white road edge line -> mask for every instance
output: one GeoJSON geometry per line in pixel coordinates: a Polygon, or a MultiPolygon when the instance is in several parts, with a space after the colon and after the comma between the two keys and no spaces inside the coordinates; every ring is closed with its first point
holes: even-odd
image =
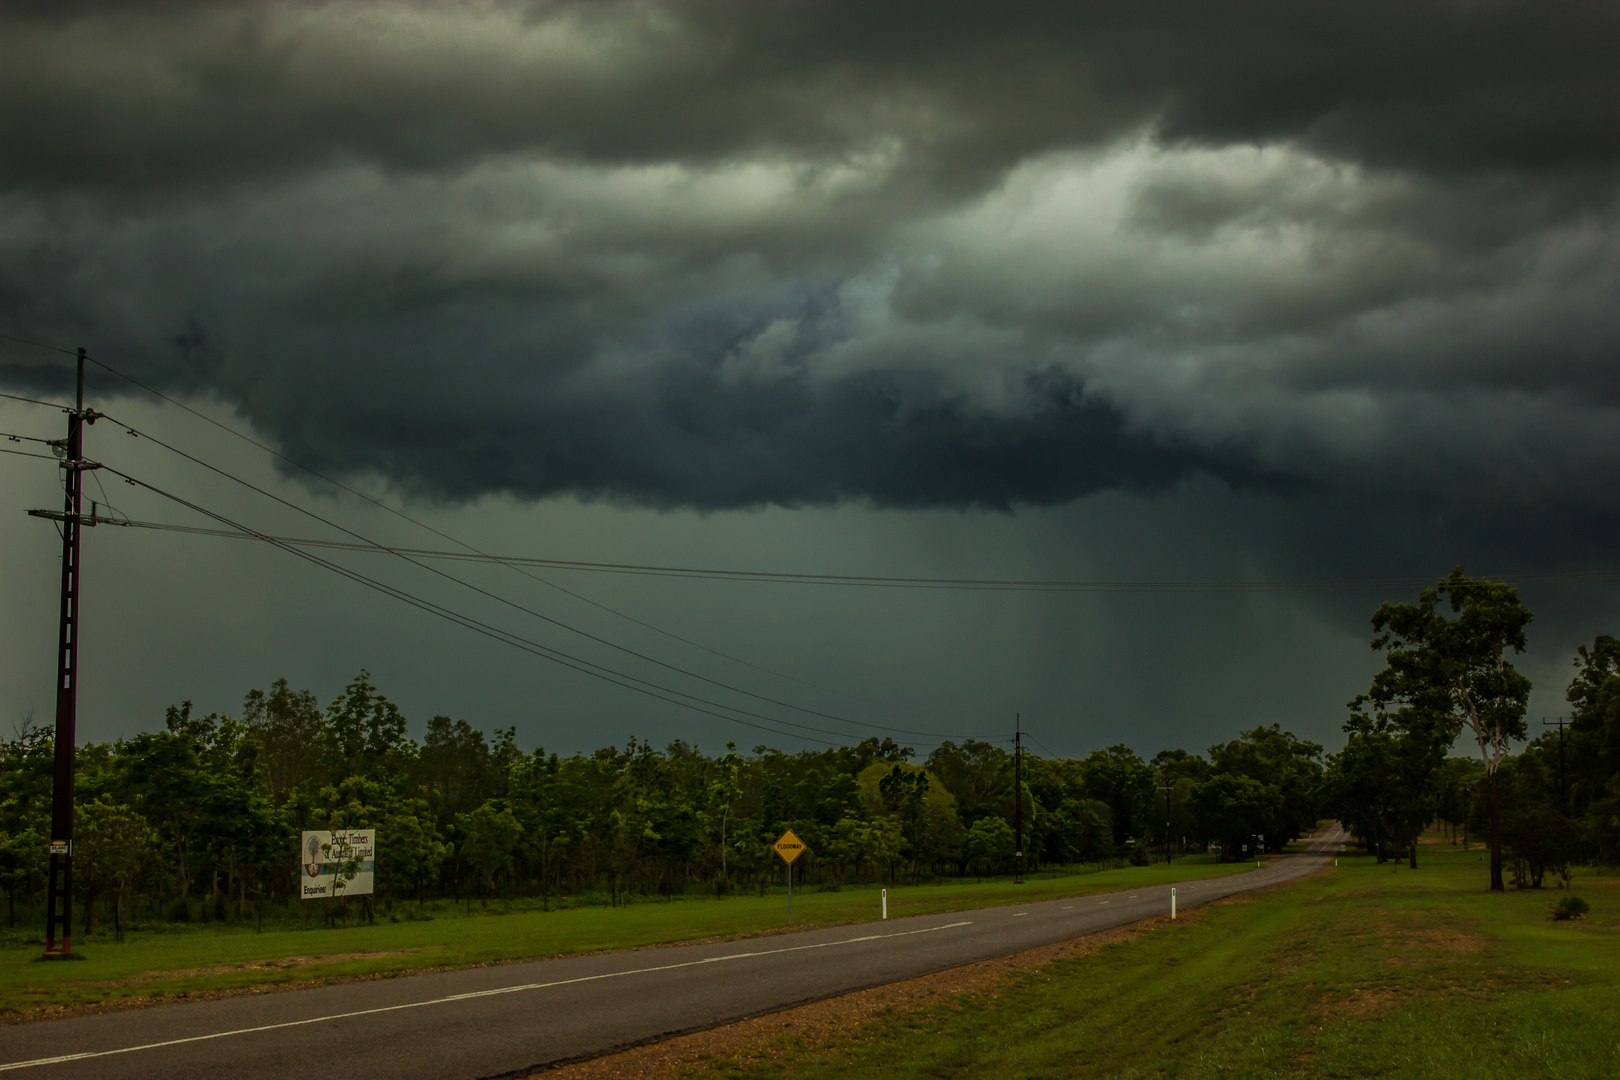
{"type": "Polygon", "coordinates": [[[103,1051],[78,1053],[19,1062],[0,1063],[0,1071],[4,1071],[83,1060],[261,1032],[506,994],[634,975],[666,971],[721,962],[917,935],[971,925],[971,919],[938,926],[894,933],[868,935],[851,939],[732,954],[672,964],[538,983],[533,983],[458,994],[440,998],[213,1033],[103,1051]]]}

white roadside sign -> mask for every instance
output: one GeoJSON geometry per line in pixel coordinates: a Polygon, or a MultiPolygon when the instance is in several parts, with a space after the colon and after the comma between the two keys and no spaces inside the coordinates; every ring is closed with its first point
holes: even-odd
{"type": "Polygon", "coordinates": [[[300,853],[301,899],[333,898],[372,894],[375,868],[375,829],[353,829],[349,830],[311,831],[303,832],[300,853]]]}

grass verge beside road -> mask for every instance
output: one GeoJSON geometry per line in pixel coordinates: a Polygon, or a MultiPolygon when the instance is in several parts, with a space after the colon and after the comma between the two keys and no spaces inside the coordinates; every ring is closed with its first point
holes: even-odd
{"type": "Polygon", "coordinates": [[[1197,910],[1190,919],[1151,928],[1136,939],[1013,977],[998,988],[919,1009],[891,1011],[857,1031],[843,1031],[814,1045],[776,1039],[767,1049],[709,1063],[705,1075],[732,1077],[877,1078],[1176,1077],[1180,1080],[1261,1076],[1448,1078],[1620,1077],[1620,874],[1578,871],[1573,892],[1591,902],[1590,916],[1578,922],[1552,922],[1546,917],[1557,890],[1488,894],[1485,864],[1473,853],[1424,844],[1417,872],[1357,856],[1302,882],[1197,910]]]}
{"type": "MultiPolygon", "coordinates": [[[[323,928],[283,929],[257,933],[251,923],[175,925],[129,933],[126,944],[114,944],[108,932],[74,940],[84,962],[38,962],[39,945],[0,949],[0,1018],[16,1019],[48,1010],[138,998],[163,998],[342,979],[387,976],[421,970],[772,932],[785,926],[786,891],[777,890],[764,896],[645,901],[624,907],[579,907],[547,912],[492,903],[487,911],[475,902],[470,917],[453,905],[438,905],[430,919],[323,928]]],[[[1206,855],[1173,862],[1063,876],[1035,876],[1020,886],[1005,878],[889,888],[889,912],[899,917],[1024,902],[1245,872],[1253,863],[1220,865],[1206,855]]],[[[795,890],[794,923],[807,926],[861,922],[878,917],[880,899],[877,887],[847,887],[837,892],[795,890]]]]}

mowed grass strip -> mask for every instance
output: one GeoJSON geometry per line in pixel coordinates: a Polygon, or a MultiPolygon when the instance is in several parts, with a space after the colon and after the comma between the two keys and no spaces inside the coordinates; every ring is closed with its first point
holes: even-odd
{"type": "MultiPolygon", "coordinates": [[[[258,934],[251,923],[191,924],[129,933],[125,944],[112,943],[109,927],[91,937],[75,936],[75,949],[87,958],[77,962],[38,962],[39,946],[0,950],[0,1016],[32,1015],[41,1010],[143,997],[172,997],[327,980],[395,975],[430,968],[464,966],[528,958],[625,949],[785,930],[787,894],[781,888],[763,896],[639,901],[622,908],[599,906],[546,911],[474,903],[468,916],[457,905],[436,904],[432,920],[324,927],[314,906],[311,929],[273,929],[258,934]]],[[[1206,855],[1173,862],[1064,876],[1035,876],[1022,885],[999,879],[889,888],[890,918],[1010,904],[1246,872],[1254,864],[1222,865],[1206,855]]],[[[795,925],[838,925],[876,919],[881,905],[877,887],[845,887],[841,892],[794,891],[795,925]]]]}
{"type": "Polygon", "coordinates": [[[707,1075],[737,1078],[792,1077],[952,1078],[1151,1077],[1202,1078],[1263,1076],[1445,1078],[1614,1078],[1620,1068],[1620,876],[1578,872],[1574,890],[1593,905],[1585,921],[1555,923],[1546,918],[1555,890],[1490,895],[1476,851],[1424,850],[1418,872],[1346,857],[1337,869],[1299,883],[1195,911],[1190,918],[1149,929],[1135,939],[1010,979],[999,989],[916,1010],[892,1011],[862,1028],[810,1045],[783,1038],[764,1051],[712,1063],[707,1075]]]}

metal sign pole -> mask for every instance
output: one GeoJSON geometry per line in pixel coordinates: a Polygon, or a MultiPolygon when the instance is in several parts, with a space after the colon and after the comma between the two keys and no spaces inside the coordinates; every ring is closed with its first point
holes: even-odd
{"type": "Polygon", "coordinates": [[[787,866],[788,888],[788,926],[793,924],[792,909],[792,868],[794,861],[806,850],[806,846],[789,828],[772,846],[787,866]]]}

